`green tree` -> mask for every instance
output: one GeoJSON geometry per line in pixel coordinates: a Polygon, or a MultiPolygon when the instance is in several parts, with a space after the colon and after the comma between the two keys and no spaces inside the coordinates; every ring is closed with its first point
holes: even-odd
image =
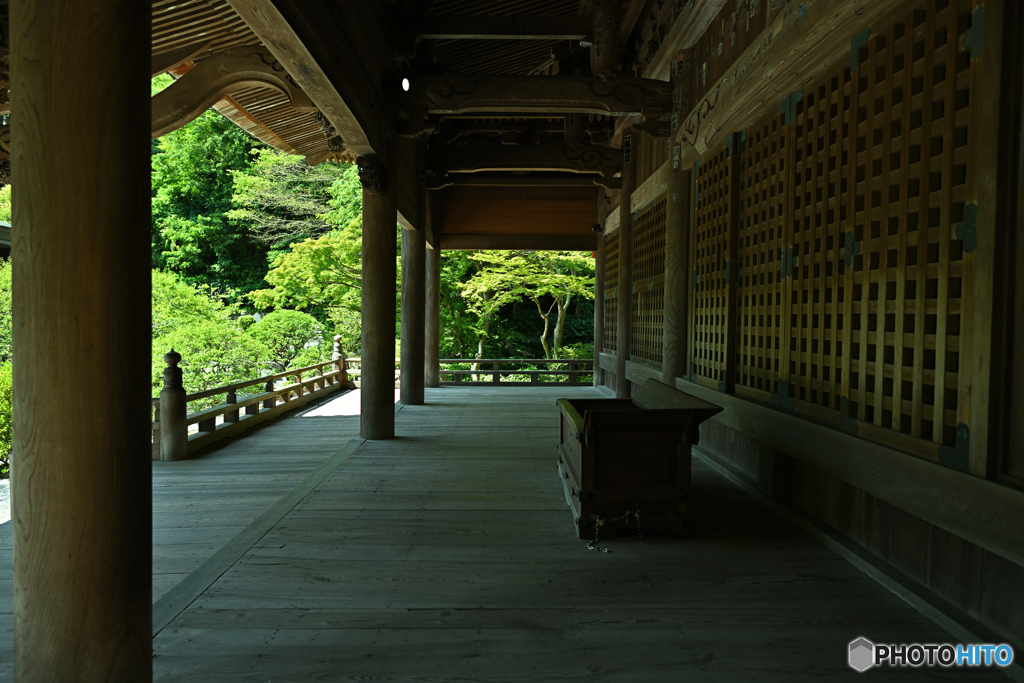
{"type": "MultiPolygon", "coordinates": [[[[575,298],[593,298],[593,284],[594,262],[591,256],[580,252],[530,251],[482,251],[471,254],[469,258],[477,265],[477,270],[462,287],[462,294],[468,300],[471,310],[478,315],[480,322],[477,330],[482,339],[488,336],[490,319],[506,305],[525,299],[533,302],[543,322],[543,331],[539,338],[547,359],[558,358],[564,337],[565,323],[569,307],[575,298]],[[548,343],[552,313],[556,313],[554,328],[553,343],[548,343]]],[[[481,343],[477,357],[481,357],[483,347],[481,343]]]]}
{"type": "Polygon", "coordinates": [[[234,208],[227,212],[227,218],[248,229],[249,233],[273,250],[287,249],[293,242],[319,237],[338,224],[334,215],[339,211],[332,206],[332,188],[337,181],[343,181],[346,173],[353,174],[351,168],[325,163],[310,167],[302,157],[290,155],[268,147],[252,150],[253,162],[248,168],[229,171],[234,178],[232,202],[234,208]]]}
{"type": "MultiPolygon", "coordinates": [[[[152,308],[153,314],[152,337],[152,384],[155,397],[162,386],[163,356],[172,349],[181,354],[184,386],[188,394],[261,376],[268,367],[269,351],[262,343],[246,334],[238,320],[239,312],[236,306],[226,304],[219,298],[185,282],[171,273],[152,271],[152,308]]],[[[217,403],[212,398],[206,405],[217,403]]],[[[193,403],[192,408],[203,406],[193,403]]]]}
{"type": "Polygon", "coordinates": [[[279,309],[264,316],[248,329],[247,335],[269,351],[269,361],[279,371],[283,371],[293,366],[293,362],[308,347],[313,345],[326,346],[324,329],[320,322],[308,314],[293,310],[279,309]]]}
{"type": "Polygon", "coordinates": [[[10,361],[13,355],[12,351],[13,323],[12,311],[13,307],[12,290],[12,265],[10,259],[0,259],[0,361],[10,361]]]}
{"type": "Polygon", "coordinates": [[[246,227],[228,219],[234,192],[232,171],[246,170],[251,162],[250,152],[261,144],[212,109],[187,125],[164,136],[154,143],[152,166],[153,263],[155,267],[172,271],[190,283],[210,286],[223,296],[232,299],[257,287],[266,271],[266,247],[248,235],[246,227]]]}

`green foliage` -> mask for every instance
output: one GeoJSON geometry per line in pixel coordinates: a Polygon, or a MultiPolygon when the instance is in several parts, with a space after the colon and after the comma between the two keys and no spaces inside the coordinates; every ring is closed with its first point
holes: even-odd
{"type": "Polygon", "coordinates": [[[9,473],[9,459],[13,443],[12,429],[13,393],[13,364],[9,360],[0,364],[0,477],[7,477],[9,473]]]}
{"type": "Polygon", "coordinates": [[[155,267],[172,271],[189,283],[207,285],[231,300],[258,287],[266,268],[266,248],[249,236],[245,227],[228,219],[234,193],[232,172],[249,168],[252,150],[261,144],[212,109],[189,124],[162,137],[155,143],[152,164],[153,263],[155,267]]]}
{"type": "MultiPolygon", "coordinates": [[[[153,270],[152,279],[153,342],[152,349],[152,377],[153,395],[157,396],[162,386],[163,356],[172,349],[181,354],[184,386],[188,394],[261,376],[268,367],[269,350],[259,341],[244,332],[244,325],[237,321],[238,312],[235,306],[226,304],[211,294],[186,283],[171,273],[153,270]]],[[[211,399],[204,404],[194,403],[192,409],[217,403],[217,399],[211,399]]]]}
{"type": "MultiPolygon", "coordinates": [[[[324,329],[320,322],[308,314],[293,310],[279,309],[263,317],[250,328],[247,335],[268,350],[271,363],[280,371],[296,366],[294,362],[307,346],[314,344],[326,346],[324,329]]],[[[311,356],[308,351],[304,357],[311,356]]]]}
{"type": "Polygon", "coordinates": [[[477,267],[477,271],[461,286],[462,295],[468,300],[470,310],[478,315],[477,333],[485,337],[489,335],[489,322],[504,306],[524,300],[532,301],[545,324],[540,339],[546,358],[557,358],[562,344],[567,310],[574,298],[593,298],[593,282],[594,262],[591,256],[579,252],[491,251],[473,252],[469,257],[477,267]],[[553,345],[549,346],[547,339],[550,328],[550,315],[556,308],[558,313],[554,333],[553,345]]]}
{"type": "Polygon", "coordinates": [[[232,202],[234,208],[225,214],[231,221],[248,229],[250,233],[270,248],[277,250],[286,249],[296,241],[318,237],[331,229],[332,225],[338,225],[332,189],[336,182],[344,182],[346,174],[352,175],[352,168],[325,163],[311,168],[302,157],[289,155],[275,149],[265,147],[252,150],[253,163],[247,168],[229,171],[234,178],[232,202]]]}
{"type": "Polygon", "coordinates": [[[0,259],[0,361],[10,361],[12,357],[13,320],[12,315],[13,306],[12,295],[12,265],[10,259],[0,259]]]}
{"type": "Polygon", "coordinates": [[[12,190],[10,185],[5,185],[0,190],[0,222],[4,222],[9,224],[12,222],[11,193],[12,190]]]}

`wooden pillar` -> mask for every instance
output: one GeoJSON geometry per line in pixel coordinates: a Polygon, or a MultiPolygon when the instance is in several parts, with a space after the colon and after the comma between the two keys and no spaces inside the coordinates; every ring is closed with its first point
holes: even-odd
{"type": "Polygon", "coordinates": [[[12,138],[13,216],[14,346],[18,351],[14,374],[14,441],[11,465],[14,560],[14,674],[17,681],[150,681],[152,676],[151,537],[150,235],[144,227],[150,223],[150,6],[130,0],[23,0],[10,4],[12,118],[18,120],[12,138]]]}
{"type": "Polygon", "coordinates": [[[675,378],[683,375],[686,366],[687,314],[691,279],[687,277],[689,258],[689,239],[691,208],[690,203],[690,181],[689,172],[673,169],[669,174],[666,192],[666,233],[664,321],[662,359],[662,382],[674,386],[675,378]]]}
{"type": "Polygon", "coordinates": [[[606,214],[606,203],[605,192],[602,188],[598,194],[598,224],[601,229],[597,234],[595,254],[595,279],[593,371],[593,386],[597,388],[603,385],[603,371],[600,366],[600,355],[604,347],[604,328],[605,320],[604,316],[605,294],[605,241],[604,230],[606,214]]]}
{"type": "Polygon", "coordinates": [[[359,157],[359,170],[363,191],[362,276],[361,302],[362,306],[361,393],[360,433],[363,439],[389,439],[394,437],[394,358],[397,207],[394,145],[390,145],[386,161],[375,155],[359,157]]]}
{"type": "Polygon", "coordinates": [[[425,229],[424,223],[426,189],[419,188],[418,214],[419,230],[402,229],[402,240],[401,327],[401,361],[400,398],[404,405],[420,405],[424,403],[425,329],[425,229]]]}
{"type": "MultiPolygon", "coordinates": [[[[438,387],[440,383],[439,361],[440,333],[440,251],[439,244],[435,242],[434,248],[427,248],[426,253],[426,290],[425,303],[426,307],[424,363],[425,387],[438,387]]],[[[435,241],[439,238],[435,235],[435,241]]]]}
{"type": "Polygon", "coordinates": [[[632,246],[633,225],[631,209],[631,196],[635,189],[636,177],[636,162],[633,136],[627,133],[623,135],[623,147],[624,161],[622,169],[622,185],[620,197],[619,216],[617,305],[616,372],[616,398],[630,398],[630,387],[625,375],[626,361],[631,358],[632,280],[632,246]]]}

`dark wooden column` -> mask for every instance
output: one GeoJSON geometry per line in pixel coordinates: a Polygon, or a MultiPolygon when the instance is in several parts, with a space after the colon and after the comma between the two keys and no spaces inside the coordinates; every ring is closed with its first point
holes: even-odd
{"type": "Polygon", "coordinates": [[[630,360],[632,291],[632,244],[633,224],[631,210],[631,195],[635,189],[636,175],[636,162],[635,151],[632,147],[634,141],[632,135],[627,133],[623,137],[623,146],[624,160],[622,170],[622,184],[619,209],[618,267],[617,298],[616,377],[616,398],[630,398],[630,387],[625,375],[626,360],[630,360]]]}
{"type": "Polygon", "coordinates": [[[150,681],[152,668],[150,370],[150,174],[150,6],[130,0],[23,0],[11,4],[11,91],[13,98],[13,188],[14,348],[18,351],[13,390],[16,397],[12,473],[14,568],[14,670],[18,681],[150,681]]]}
{"type": "Polygon", "coordinates": [[[603,385],[603,372],[600,366],[600,355],[603,350],[604,344],[605,262],[605,238],[603,232],[606,215],[606,204],[605,193],[602,188],[598,194],[598,223],[601,229],[596,238],[595,259],[595,287],[594,312],[593,387],[599,387],[603,385]]]}
{"type": "Polygon", "coordinates": [[[425,226],[424,222],[426,210],[425,201],[426,189],[420,188],[418,192],[418,205],[417,216],[419,223],[417,230],[402,229],[402,250],[401,319],[401,366],[400,399],[405,405],[419,405],[424,402],[425,326],[425,226]]]}
{"type": "Polygon", "coordinates": [[[686,362],[687,316],[691,278],[687,277],[689,257],[689,237],[691,208],[690,203],[690,181],[688,171],[673,170],[668,173],[668,185],[666,189],[666,236],[664,321],[662,359],[662,382],[674,386],[675,378],[683,374],[686,362]]]}
{"type": "Polygon", "coordinates": [[[387,160],[372,154],[359,158],[359,171],[363,189],[362,280],[361,418],[360,423],[361,436],[366,439],[389,439],[394,437],[394,358],[397,210],[394,145],[390,145],[387,160]]]}
{"type": "Polygon", "coordinates": [[[436,240],[440,238],[435,234],[435,247],[426,249],[426,290],[425,303],[426,307],[424,363],[425,386],[430,387],[438,387],[440,380],[439,364],[440,328],[439,316],[440,310],[440,245],[436,240]]]}

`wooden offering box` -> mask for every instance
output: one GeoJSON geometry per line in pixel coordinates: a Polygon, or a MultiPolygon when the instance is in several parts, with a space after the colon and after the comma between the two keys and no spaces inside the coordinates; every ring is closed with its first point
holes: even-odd
{"type": "Polygon", "coordinates": [[[627,512],[638,513],[642,528],[677,536],[689,535],[688,501],[690,493],[691,445],[698,443],[700,423],[720,412],[721,408],[653,380],[648,380],[631,399],[559,399],[559,474],[581,539],[593,539],[598,518],[603,522],[599,531],[602,538],[616,537],[616,530],[636,529],[637,523],[633,516],[613,522],[627,512]]]}

